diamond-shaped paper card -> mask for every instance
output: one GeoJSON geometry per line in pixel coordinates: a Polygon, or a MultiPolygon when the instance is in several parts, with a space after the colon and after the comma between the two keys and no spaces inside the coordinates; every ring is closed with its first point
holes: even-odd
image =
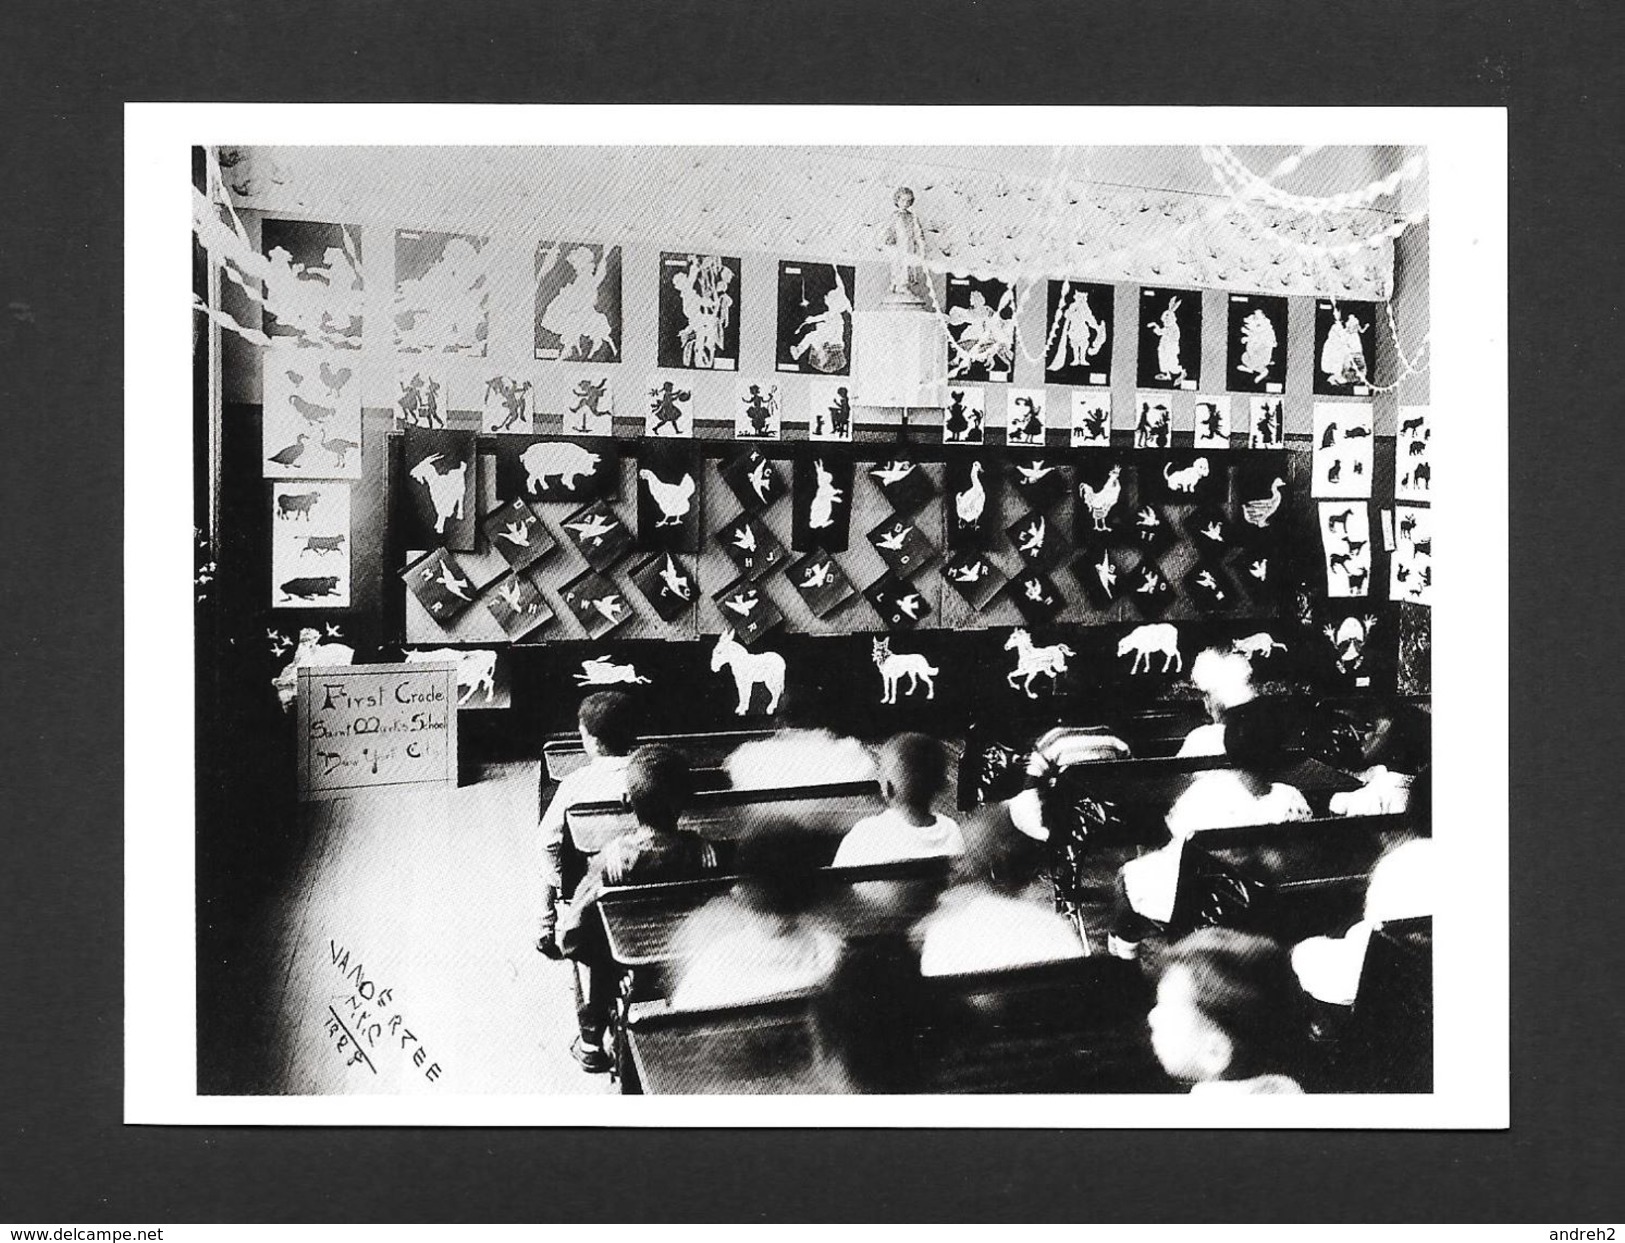
{"type": "Polygon", "coordinates": [[[608,571],[631,550],[633,540],[630,532],[605,502],[596,501],[573,513],[563,521],[562,526],[567,536],[581,555],[596,571],[608,571]]]}
{"type": "Polygon", "coordinates": [[[787,569],[786,576],[811,611],[820,618],[826,617],[856,596],[855,589],[837,561],[827,553],[819,550],[805,555],[787,569]]]}
{"type": "Polygon", "coordinates": [[[1221,567],[1211,563],[1194,566],[1184,577],[1182,583],[1185,595],[1203,612],[1209,614],[1226,612],[1234,608],[1237,601],[1237,594],[1221,567]]]}
{"type": "Polygon", "coordinates": [[[1141,612],[1149,616],[1159,616],[1172,601],[1175,594],[1171,585],[1158,566],[1151,559],[1145,559],[1125,578],[1127,587],[1125,592],[1141,612]]]}
{"type": "Polygon", "coordinates": [[[1159,507],[1143,502],[1134,509],[1130,526],[1135,546],[1149,555],[1160,552],[1169,546],[1176,538],[1172,525],[1159,507]]]}
{"type": "Polygon", "coordinates": [[[402,571],[403,580],[432,618],[443,626],[455,619],[473,602],[476,590],[471,579],[462,571],[450,553],[438,547],[402,571]]]}
{"type": "Polygon", "coordinates": [[[1070,564],[1070,569],[1093,606],[1100,611],[1106,611],[1129,591],[1134,554],[1111,546],[1102,540],[1086,544],[1070,564]]]}
{"type": "Polygon", "coordinates": [[[931,562],[936,557],[936,550],[914,524],[904,518],[894,515],[869,531],[868,538],[893,574],[906,579],[931,562]]]}
{"type": "Polygon", "coordinates": [[[1007,582],[1007,576],[983,554],[969,549],[952,557],[942,567],[943,579],[973,608],[979,611],[984,610],[1007,582]]]}
{"type": "Polygon", "coordinates": [[[768,526],[759,517],[745,512],[716,532],[715,541],[727,555],[743,577],[753,580],[759,579],[786,561],[788,557],[785,548],[768,526]]]}
{"type": "Polygon", "coordinates": [[[1030,569],[1042,569],[1054,564],[1066,553],[1069,543],[1056,520],[1040,510],[1025,515],[1007,528],[1006,535],[1025,566],[1030,569]]]}
{"type": "Polygon", "coordinates": [[[643,561],[631,572],[630,577],[663,621],[672,622],[692,608],[698,597],[699,587],[694,573],[679,555],[669,552],[663,552],[643,561]]]}
{"type": "Polygon", "coordinates": [[[486,608],[501,627],[509,639],[517,640],[554,618],[554,614],[535,585],[520,573],[511,573],[498,582],[483,598],[486,608]]]}
{"type": "Polygon", "coordinates": [[[748,645],[782,620],[782,613],[760,583],[740,579],[712,596],[722,616],[742,643],[748,645]]]}
{"type": "Polygon", "coordinates": [[[911,583],[887,572],[864,589],[864,595],[889,628],[901,630],[912,630],[933,612],[922,593],[911,583]]]}
{"type": "Polygon", "coordinates": [[[633,613],[625,594],[604,575],[589,569],[565,585],[560,591],[560,596],[571,613],[591,638],[600,639],[623,624],[633,613]]]}
{"type": "Polygon", "coordinates": [[[557,546],[555,539],[538,517],[523,500],[516,498],[495,510],[484,519],[482,529],[488,544],[495,548],[512,569],[521,570],[532,564],[557,546]]]}
{"type": "Polygon", "coordinates": [[[1070,473],[1058,458],[1039,454],[1011,455],[1009,466],[1009,478],[1013,487],[1033,510],[1044,510],[1053,508],[1070,488],[1070,473]]]}
{"type": "Polygon", "coordinates": [[[790,490],[776,464],[755,449],[738,455],[726,465],[718,465],[720,475],[745,509],[756,512],[767,509],[790,490]]]}
{"type": "Polygon", "coordinates": [[[936,485],[920,463],[902,459],[894,459],[870,466],[867,472],[896,512],[900,514],[912,514],[937,494],[936,485]]]}
{"type": "Polygon", "coordinates": [[[1005,593],[1029,625],[1040,625],[1052,619],[1065,605],[1065,598],[1046,575],[1029,570],[1010,580],[1005,593]]]}

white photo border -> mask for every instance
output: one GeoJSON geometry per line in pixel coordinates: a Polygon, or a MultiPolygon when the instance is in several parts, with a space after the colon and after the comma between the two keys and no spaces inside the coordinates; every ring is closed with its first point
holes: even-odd
{"type": "Polygon", "coordinates": [[[1445,565],[1433,608],[1434,749],[1439,838],[1453,887],[1440,894],[1435,921],[1435,1091],[1429,1095],[1252,1097],[1246,1107],[1185,1096],[993,1097],[988,1098],[493,1096],[210,1097],[197,1095],[194,896],[194,766],[192,488],[126,490],[126,643],[125,1112],[126,1123],[296,1125],[732,1126],[1266,1128],[1505,1128],[1509,1122],[1508,861],[1507,203],[1506,110],[1497,108],[1213,108],[347,105],[127,104],[125,117],[126,479],[170,477],[191,424],[190,151],[194,145],[529,145],[536,134],[591,136],[577,145],[827,145],[833,133],[860,145],[1071,145],[1078,135],[1110,135],[1110,145],[1392,144],[1427,147],[1429,157],[1432,414],[1444,470],[1432,498],[1435,532],[1445,565]],[[167,653],[163,695],[153,694],[150,663],[129,653],[167,653]],[[152,434],[154,419],[171,421],[175,436],[152,434]]]}

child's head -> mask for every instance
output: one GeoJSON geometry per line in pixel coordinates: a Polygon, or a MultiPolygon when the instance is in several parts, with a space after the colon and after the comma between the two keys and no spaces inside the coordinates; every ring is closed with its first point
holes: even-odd
{"type": "Polygon", "coordinates": [[[1227,711],[1256,698],[1251,661],[1244,655],[1226,647],[1207,648],[1196,656],[1191,668],[1191,681],[1202,694],[1211,719],[1218,722],[1227,711]]]}
{"type": "Polygon", "coordinates": [[[637,738],[632,701],[625,693],[617,691],[601,691],[589,695],[583,699],[578,711],[578,721],[583,745],[590,756],[625,756],[636,746],[637,738]]]}
{"type": "Polygon", "coordinates": [[[1163,960],[1155,1005],[1148,1017],[1153,1048],[1166,1071],[1187,1082],[1251,1078],[1265,1073],[1290,1072],[1301,1025],[1301,997],[1288,952],[1274,941],[1228,929],[1207,928],[1190,935],[1171,948],[1163,960]]]}
{"type": "Polygon", "coordinates": [[[1040,876],[1047,858],[1046,844],[1026,835],[1013,821],[1010,809],[1006,803],[993,803],[972,814],[961,827],[966,849],[955,861],[953,872],[955,882],[985,885],[1002,894],[1017,894],[1040,876]]]}
{"type": "Polygon", "coordinates": [[[1224,714],[1225,754],[1230,763],[1240,770],[1260,776],[1271,776],[1286,766],[1293,727],[1290,712],[1283,702],[1264,699],[1254,699],[1248,702],[1226,710],[1224,714]]]}
{"type": "Polygon", "coordinates": [[[674,831],[692,793],[693,783],[690,761],[675,749],[663,746],[644,746],[633,752],[626,774],[626,801],[640,823],[652,828],[674,831]]]}
{"type": "Polygon", "coordinates": [[[888,804],[918,810],[926,809],[945,786],[947,771],[947,757],[942,745],[934,738],[918,733],[903,733],[893,737],[882,746],[878,759],[878,765],[883,794],[888,804]]]}

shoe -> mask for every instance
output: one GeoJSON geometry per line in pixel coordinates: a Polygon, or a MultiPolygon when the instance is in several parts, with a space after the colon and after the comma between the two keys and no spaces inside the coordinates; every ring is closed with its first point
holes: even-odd
{"type": "Polygon", "coordinates": [[[612,1068],[612,1059],[601,1045],[587,1043],[583,1038],[578,1036],[570,1047],[570,1052],[582,1069],[589,1074],[605,1073],[612,1068]]]}
{"type": "Polygon", "coordinates": [[[536,948],[539,953],[551,960],[558,961],[564,957],[555,937],[551,932],[539,937],[536,943],[536,948]]]}

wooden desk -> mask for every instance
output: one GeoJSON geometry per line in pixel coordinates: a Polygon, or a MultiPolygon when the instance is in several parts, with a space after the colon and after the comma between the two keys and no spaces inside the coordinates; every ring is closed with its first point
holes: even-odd
{"type": "MultiPolygon", "coordinates": [[[[698,794],[682,817],[680,828],[696,832],[711,841],[735,841],[751,829],[764,829],[780,823],[804,835],[842,836],[856,821],[884,809],[876,782],[858,782],[771,790],[725,790],[698,794]]],[[[578,850],[590,854],[635,825],[635,818],[623,804],[614,802],[579,804],[566,811],[566,820],[572,842],[578,850]]]]}
{"type": "Polygon", "coordinates": [[[1170,926],[1182,930],[1203,922],[1197,907],[1213,877],[1231,878],[1244,905],[1220,922],[1289,941],[1341,931],[1360,918],[1369,877],[1379,858],[1396,844],[1416,834],[1406,815],[1359,817],[1340,817],[1205,831],[1190,837],[1181,859],[1179,885],[1170,926]]]}
{"type": "Polygon", "coordinates": [[[940,1094],[1047,1092],[1164,1092],[1175,1088],[1156,1063],[1145,1026],[1152,991],[1136,964],[1109,958],[1095,958],[962,976],[916,980],[898,1018],[862,1034],[823,1029],[810,995],[711,1010],[635,1009],[628,1024],[628,1040],[645,1091],[651,1094],[908,1092],[940,1094]],[[896,1079],[855,1080],[841,1061],[867,1054],[852,1044],[875,1038],[893,1041],[907,1056],[892,1063],[900,1072],[896,1079]]]}
{"type": "MultiPolygon", "coordinates": [[[[599,899],[599,908],[611,952],[616,961],[627,968],[648,970],[663,967],[671,958],[672,941],[687,917],[734,886],[738,876],[717,876],[698,880],[606,889],[599,899]]],[[[877,913],[862,905],[854,887],[868,883],[892,883],[919,888],[916,894],[897,894],[895,920],[911,921],[924,911],[946,881],[952,860],[932,857],[862,867],[821,869],[818,878],[820,913],[838,923],[851,921],[858,910],[871,917],[858,932],[868,936],[887,930],[877,913]]]]}
{"type": "MultiPolygon", "coordinates": [[[[771,730],[741,730],[665,735],[650,735],[639,738],[640,744],[671,746],[682,752],[699,769],[718,769],[725,757],[741,744],[771,736],[771,730]]],[[[586,763],[586,757],[578,734],[567,734],[548,739],[543,745],[544,769],[547,777],[556,782],[586,763]]]]}

